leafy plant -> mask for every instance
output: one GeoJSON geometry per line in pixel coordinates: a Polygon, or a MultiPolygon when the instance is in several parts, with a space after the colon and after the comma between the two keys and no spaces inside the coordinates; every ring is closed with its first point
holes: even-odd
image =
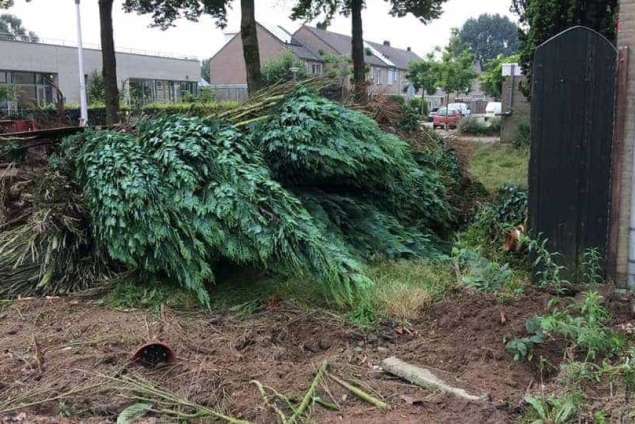
{"type": "Polygon", "coordinates": [[[532,407],[532,412],[536,419],[530,422],[533,424],[567,424],[572,422],[577,417],[582,400],[581,394],[573,393],[560,398],[556,397],[528,397],[526,402],[532,407]]]}
{"type": "Polygon", "coordinates": [[[529,122],[522,122],[518,127],[517,132],[512,141],[513,146],[518,149],[524,149],[530,147],[531,143],[531,128],[529,122]]]}
{"type": "Polygon", "coordinates": [[[287,52],[282,55],[264,64],[262,71],[262,77],[265,85],[270,85],[282,83],[287,81],[291,81],[295,79],[300,80],[306,78],[307,75],[305,63],[300,60],[291,52],[287,52]]]}
{"type": "Polygon", "coordinates": [[[506,344],[506,348],[508,352],[514,356],[514,360],[519,362],[526,360],[531,361],[533,357],[533,351],[536,346],[544,342],[545,338],[545,334],[542,330],[539,319],[535,318],[527,321],[525,325],[529,336],[527,337],[514,339],[506,344]]]}
{"type": "Polygon", "coordinates": [[[558,264],[557,259],[560,255],[558,252],[550,252],[547,247],[548,240],[545,239],[541,241],[534,239],[526,238],[524,241],[526,242],[530,252],[535,258],[533,266],[536,271],[536,276],[539,287],[543,288],[552,287],[557,291],[562,292],[570,283],[561,277],[561,273],[565,270],[564,266],[558,264]]]}
{"type": "Polygon", "coordinates": [[[494,118],[487,123],[473,117],[468,117],[460,120],[458,127],[458,132],[463,135],[484,136],[492,136],[500,134],[501,128],[501,120],[498,118],[494,118]]]}
{"type": "Polygon", "coordinates": [[[585,251],[583,256],[582,267],[583,281],[587,284],[592,285],[596,285],[602,282],[602,268],[601,264],[602,258],[600,252],[598,248],[590,248],[585,251]]]}
{"type": "Polygon", "coordinates": [[[511,280],[513,274],[508,264],[500,265],[485,258],[479,253],[473,250],[459,247],[455,247],[452,252],[455,268],[460,271],[462,283],[467,286],[472,287],[485,292],[495,292],[501,289],[507,281],[511,280]]]}
{"type": "Polygon", "coordinates": [[[507,346],[508,350],[515,354],[516,360],[531,359],[531,348],[548,337],[554,338],[561,337],[570,342],[575,349],[585,354],[585,360],[594,360],[601,356],[610,356],[616,354],[623,346],[623,339],[611,331],[607,326],[610,316],[609,312],[601,305],[601,296],[596,292],[588,292],[582,304],[575,304],[563,309],[557,308],[557,302],[552,302],[553,311],[548,315],[531,320],[527,325],[527,329],[530,334],[529,338],[512,340],[507,346]],[[533,339],[534,335],[539,338],[533,339]]]}

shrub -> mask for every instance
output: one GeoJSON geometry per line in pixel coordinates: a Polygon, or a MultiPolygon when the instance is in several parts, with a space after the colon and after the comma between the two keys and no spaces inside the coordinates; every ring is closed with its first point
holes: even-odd
{"type": "Polygon", "coordinates": [[[426,100],[419,97],[413,97],[408,103],[409,106],[414,109],[418,111],[420,115],[425,116],[427,116],[429,111],[428,110],[428,104],[426,100]]]}
{"type": "Polygon", "coordinates": [[[146,115],[154,116],[171,115],[183,115],[203,117],[217,114],[227,110],[233,109],[239,106],[239,102],[227,101],[222,102],[194,103],[153,103],[143,106],[141,110],[146,115]]]}
{"type": "Polygon", "coordinates": [[[306,78],[307,74],[306,71],[305,64],[300,60],[291,52],[287,52],[281,56],[265,63],[262,69],[262,78],[265,85],[272,85],[294,80],[294,78],[300,80],[306,78]],[[294,67],[296,69],[295,76],[292,70],[294,67]]]}
{"type": "Polygon", "coordinates": [[[554,338],[560,337],[571,343],[572,347],[584,354],[586,361],[596,359],[601,356],[611,356],[619,351],[623,346],[623,339],[612,332],[608,326],[611,316],[607,309],[602,306],[601,302],[602,298],[597,292],[588,292],[585,296],[583,303],[572,305],[561,310],[552,302],[553,311],[549,315],[535,318],[527,322],[527,329],[530,337],[514,340],[507,344],[508,351],[515,353],[515,360],[531,359],[531,351],[535,345],[541,343],[548,337],[554,338]]]}
{"type": "Polygon", "coordinates": [[[513,140],[512,139],[512,144],[517,148],[528,148],[531,144],[531,128],[529,123],[523,122],[519,126],[513,140]]]}
{"type": "Polygon", "coordinates": [[[458,127],[458,132],[463,135],[484,136],[491,136],[500,134],[501,126],[501,121],[497,118],[492,119],[489,123],[484,122],[477,118],[472,117],[468,117],[460,120],[458,127]]]}
{"type": "Polygon", "coordinates": [[[402,108],[402,117],[399,123],[399,129],[406,133],[412,133],[417,131],[421,129],[422,116],[419,109],[416,107],[414,107],[410,104],[405,104],[402,108]]]}

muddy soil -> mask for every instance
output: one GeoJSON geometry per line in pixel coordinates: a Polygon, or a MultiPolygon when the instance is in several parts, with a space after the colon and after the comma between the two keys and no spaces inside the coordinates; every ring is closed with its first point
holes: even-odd
{"type": "MultiPolygon", "coordinates": [[[[390,411],[383,412],[355,397],[332,381],[328,384],[332,397],[322,394],[328,402],[338,402],[339,412],[315,407],[310,416],[313,423],[511,423],[518,417],[526,390],[540,379],[537,371],[525,364],[516,363],[505,350],[505,341],[523,332],[525,319],[545,312],[548,297],[534,292],[510,304],[499,304],[494,297],[473,293],[463,293],[449,301],[439,303],[422,313],[419,319],[406,325],[385,321],[375,330],[363,331],[346,324],[339,318],[324,311],[307,311],[283,302],[271,302],[259,312],[242,319],[236,315],[165,310],[159,311],[115,311],[99,305],[96,301],[68,298],[20,300],[0,311],[0,408],[20,394],[29,394],[28,401],[46,399],[86,385],[98,375],[137,375],[195,402],[258,423],[274,423],[277,417],[264,404],[252,380],[257,380],[299,401],[312,381],[317,368],[326,360],[332,373],[356,384],[390,404],[390,411]],[[378,366],[381,360],[393,355],[416,365],[434,368],[458,385],[472,393],[489,397],[484,403],[472,403],[417,387],[383,373],[378,366]],[[160,340],[172,347],[177,357],[176,363],[148,370],[129,361],[136,349],[149,341],[160,340]]],[[[75,394],[2,415],[0,422],[74,422],[102,423],[115,422],[119,412],[130,404],[131,400],[96,391],[75,394]],[[63,419],[58,416],[80,417],[63,419]]]]}

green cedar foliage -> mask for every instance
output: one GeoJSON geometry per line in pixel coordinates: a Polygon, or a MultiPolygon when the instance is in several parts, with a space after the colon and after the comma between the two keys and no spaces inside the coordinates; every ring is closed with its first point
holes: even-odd
{"type": "Polygon", "coordinates": [[[360,290],[373,284],[363,273],[361,262],[378,258],[438,257],[441,240],[454,221],[446,187],[455,188],[456,170],[452,160],[435,150],[415,156],[409,145],[393,135],[384,133],[372,119],[300,89],[246,135],[224,121],[170,115],[140,123],[137,134],[108,131],[88,132],[64,142],[65,161],[59,159],[59,169],[74,177],[82,188],[93,224],[92,235],[112,258],[133,270],[171,279],[194,291],[204,303],[210,302],[204,284],[214,279],[214,270],[226,263],[254,266],[274,272],[308,278],[324,285],[341,304],[364,300],[360,290]]]}
{"type": "Polygon", "coordinates": [[[369,202],[379,209],[396,217],[403,223],[442,233],[447,229],[452,221],[452,212],[447,202],[447,194],[440,175],[431,167],[419,166],[409,145],[395,136],[382,131],[375,121],[363,114],[356,112],[306,91],[300,90],[283,104],[275,116],[255,130],[252,135],[255,145],[259,146],[276,179],[292,191],[306,191],[307,187],[338,194],[369,202]]]}
{"type": "Polygon", "coordinates": [[[195,291],[202,302],[210,302],[203,283],[214,279],[213,265],[219,261],[257,265],[280,272],[307,275],[327,284],[339,301],[351,301],[353,288],[369,284],[369,280],[361,274],[358,264],[346,252],[329,243],[298,200],[273,180],[258,153],[237,130],[224,124],[197,118],[171,117],[147,122],[141,126],[139,136],[105,131],[88,133],[77,154],[76,174],[84,189],[94,226],[95,238],[106,247],[111,257],[137,270],[164,275],[195,291]]]}

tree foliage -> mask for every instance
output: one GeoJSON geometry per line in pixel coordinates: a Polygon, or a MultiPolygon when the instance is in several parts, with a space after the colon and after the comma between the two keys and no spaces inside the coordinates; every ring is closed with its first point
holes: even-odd
{"type": "Polygon", "coordinates": [[[431,95],[435,93],[437,90],[439,82],[438,67],[438,63],[435,59],[433,54],[429,54],[424,60],[417,61],[410,64],[407,76],[408,81],[410,82],[417,91],[422,90],[426,93],[431,95]]]}
{"type": "Polygon", "coordinates": [[[520,32],[520,53],[521,63],[526,74],[531,78],[531,69],[536,48],[555,35],[575,25],[582,25],[598,31],[615,43],[617,32],[617,18],[618,0],[513,0],[513,10],[520,16],[520,21],[527,29],[520,32]]]}
{"type": "Polygon", "coordinates": [[[136,12],[140,14],[151,14],[154,25],[164,29],[174,26],[174,22],[181,18],[196,21],[203,13],[211,16],[215,19],[218,26],[222,28],[226,26],[227,20],[227,10],[228,0],[124,0],[123,7],[126,12],[136,12]]]}
{"type": "MultiPolygon", "coordinates": [[[[319,18],[325,23],[329,23],[338,11],[345,16],[352,16],[352,43],[353,77],[355,84],[355,89],[358,99],[363,101],[366,96],[366,71],[364,57],[365,50],[363,44],[363,25],[360,10],[366,6],[365,1],[361,0],[298,0],[292,12],[292,19],[297,19],[310,21],[319,18]]],[[[391,7],[390,14],[397,17],[402,17],[411,14],[425,24],[439,17],[442,12],[442,5],[448,0],[384,0],[390,3],[391,7]]]]}
{"type": "Polygon", "coordinates": [[[477,76],[474,67],[474,57],[469,48],[459,39],[457,30],[455,29],[448,45],[442,50],[437,48],[440,52],[440,59],[432,55],[428,55],[426,60],[418,62],[412,65],[409,70],[408,79],[414,83],[416,88],[420,88],[425,90],[430,93],[439,88],[445,91],[446,95],[453,93],[465,93],[470,89],[474,80],[477,76]]]}
{"type": "Polygon", "coordinates": [[[481,88],[486,94],[496,99],[500,99],[502,94],[502,86],[504,78],[502,74],[502,68],[504,63],[519,63],[520,57],[519,55],[515,55],[507,57],[500,56],[491,62],[488,68],[481,76],[481,88]]]}
{"type": "Polygon", "coordinates": [[[302,79],[307,76],[305,64],[292,53],[290,52],[286,52],[280,56],[275,58],[264,64],[262,71],[263,84],[266,86],[291,81],[295,79],[302,79]]]}
{"type": "Polygon", "coordinates": [[[89,75],[88,84],[88,99],[91,104],[104,102],[105,98],[105,93],[104,80],[102,75],[99,71],[95,71],[89,75]]]}
{"type": "Polygon", "coordinates": [[[14,15],[8,14],[2,14],[0,17],[0,39],[4,39],[31,42],[38,42],[39,38],[35,33],[24,28],[21,19],[14,15]]]}
{"type": "Polygon", "coordinates": [[[74,176],[83,191],[92,223],[92,235],[100,248],[129,269],[172,279],[195,291],[203,302],[209,301],[204,284],[214,279],[214,270],[226,263],[255,266],[274,272],[309,278],[324,285],[340,302],[352,302],[356,292],[372,283],[363,273],[362,261],[378,257],[428,257],[439,253],[437,241],[454,219],[437,159],[417,160],[406,142],[381,131],[376,123],[366,116],[300,89],[245,135],[229,123],[215,120],[169,116],[141,123],[137,134],[108,131],[89,132],[66,140],[61,169],[74,176]]]}
{"type": "Polygon", "coordinates": [[[459,38],[465,45],[469,46],[476,59],[485,67],[499,56],[509,56],[515,54],[519,48],[518,26],[509,19],[498,14],[494,15],[484,14],[476,18],[471,18],[464,24],[459,33],[459,38]]]}
{"type": "Polygon", "coordinates": [[[7,9],[13,6],[14,2],[13,0],[0,0],[0,9],[7,9]]]}

